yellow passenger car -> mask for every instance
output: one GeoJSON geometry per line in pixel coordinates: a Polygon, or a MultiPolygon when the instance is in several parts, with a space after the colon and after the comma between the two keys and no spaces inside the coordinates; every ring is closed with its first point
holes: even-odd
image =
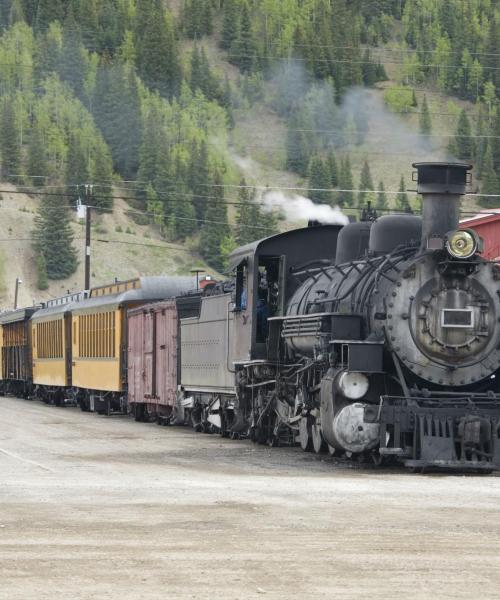
{"type": "Polygon", "coordinates": [[[33,314],[37,311],[38,307],[28,307],[7,312],[0,315],[0,325],[1,331],[0,342],[2,391],[20,397],[29,398],[32,392],[32,367],[31,344],[31,325],[30,320],[33,314]]]}
{"type": "Polygon", "coordinates": [[[60,404],[74,400],[72,396],[71,343],[71,309],[86,296],[83,292],[66,296],[56,300],[51,300],[41,309],[36,312],[31,318],[32,355],[33,365],[33,380],[35,395],[44,401],[56,404],[60,404]]]}
{"type": "Polygon", "coordinates": [[[125,412],[127,400],[127,311],[152,301],[166,299],[185,292],[194,287],[194,279],[190,277],[144,277],[124,282],[93,288],[88,299],[78,303],[72,307],[72,384],[75,389],[77,400],[82,409],[109,414],[113,412],[125,412]]]}

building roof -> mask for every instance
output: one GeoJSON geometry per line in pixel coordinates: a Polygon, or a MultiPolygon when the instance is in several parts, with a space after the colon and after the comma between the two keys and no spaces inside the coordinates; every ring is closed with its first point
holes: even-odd
{"type": "Polygon", "coordinates": [[[5,325],[25,321],[31,318],[31,316],[41,307],[35,306],[34,307],[24,308],[19,309],[5,312],[0,315],[0,324],[5,325]]]}
{"type": "Polygon", "coordinates": [[[487,211],[477,213],[475,216],[464,219],[460,221],[460,227],[465,228],[469,226],[473,227],[497,221],[500,221],[500,209],[494,209],[494,208],[487,211]]]}

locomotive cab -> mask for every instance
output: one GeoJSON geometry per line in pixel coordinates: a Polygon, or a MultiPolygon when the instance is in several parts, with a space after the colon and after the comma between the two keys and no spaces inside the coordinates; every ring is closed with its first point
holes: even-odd
{"type": "Polygon", "coordinates": [[[319,227],[308,227],[276,235],[240,248],[230,256],[230,264],[234,274],[236,285],[233,308],[235,333],[234,338],[234,355],[235,361],[263,360],[277,353],[277,345],[279,341],[272,319],[284,315],[285,306],[301,283],[299,271],[303,268],[314,265],[329,264],[335,260],[338,235],[342,225],[324,225],[319,227]]]}

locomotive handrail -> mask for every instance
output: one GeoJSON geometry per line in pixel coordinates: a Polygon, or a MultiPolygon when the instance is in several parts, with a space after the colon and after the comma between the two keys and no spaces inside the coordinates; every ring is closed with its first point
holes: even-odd
{"type": "Polygon", "coordinates": [[[311,313],[303,315],[295,315],[281,316],[269,317],[267,321],[281,321],[297,319],[298,320],[308,319],[312,319],[322,317],[334,316],[339,313],[333,312],[324,312],[320,313],[311,313]]]}
{"type": "Polygon", "coordinates": [[[300,273],[301,271],[305,271],[310,265],[318,265],[322,264],[328,266],[332,266],[330,260],[328,259],[315,259],[310,261],[309,261],[300,265],[299,266],[290,268],[290,273],[293,275],[300,273]]]}

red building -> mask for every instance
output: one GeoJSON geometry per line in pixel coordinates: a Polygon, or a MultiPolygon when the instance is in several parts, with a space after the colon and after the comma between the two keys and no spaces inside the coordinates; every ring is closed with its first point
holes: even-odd
{"type": "Polygon", "coordinates": [[[491,209],[487,213],[479,214],[474,217],[461,221],[460,228],[467,228],[475,230],[479,236],[484,240],[484,250],[482,254],[485,258],[491,260],[500,259],[500,209],[491,209]]]}

